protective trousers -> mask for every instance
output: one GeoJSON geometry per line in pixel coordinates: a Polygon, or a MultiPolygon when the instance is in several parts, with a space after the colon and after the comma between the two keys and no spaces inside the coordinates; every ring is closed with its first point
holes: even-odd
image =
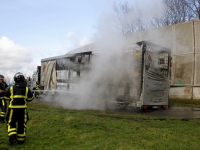
{"type": "Polygon", "coordinates": [[[0,97],[0,109],[1,107],[0,117],[1,121],[5,121],[4,120],[6,113],[6,109],[7,105],[6,107],[6,101],[2,98],[4,97],[0,97]]]}
{"type": "Polygon", "coordinates": [[[7,126],[8,132],[9,142],[12,142],[17,140],[17,142],[23,142],[25,141],[26,131],[26,125],[28,121],[29,117],[28,118],[28,113],[26,108],[9,108],[6,116],[7,126]]]}
{"type": "MultiPolygon", "coordinates": [[[[35,97],[38,98],[40,97],[40,92],[39,91],[35,91],[35,97]]],[[[40,90],[40,87],[38,86],[36,86],[36,90],[40,90]]]]}

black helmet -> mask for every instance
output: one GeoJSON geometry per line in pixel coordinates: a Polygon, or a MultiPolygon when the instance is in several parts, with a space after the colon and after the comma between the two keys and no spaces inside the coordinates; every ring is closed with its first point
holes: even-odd
{"type": "Polygon", "coordinates": [[[14,77],[14,81],[16,82],[20,81],[24,81],[25,80],[25,76],[20,72],[19,72],[15,74],[14,77]]]}
{"type": "Polygon", "coordinates": [[[4,79],[4,77],[1,73],[0,75],[0,79],[4,79]]]}

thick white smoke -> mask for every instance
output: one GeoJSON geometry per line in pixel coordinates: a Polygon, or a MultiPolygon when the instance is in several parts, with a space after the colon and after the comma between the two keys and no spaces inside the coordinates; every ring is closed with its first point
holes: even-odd
{"type": "MultiPolygon", "coordinates": [[[[114,19],[112,14],[103,14],[100,18],[97,27],[97,31],[94,36],[95,46],[95,51],[98,53],[97,56],[93,56],[91,64],[91,70],[85,73],[78,84],[73,89],[72,93],[64,94],[64,96],[59,95],[54,98],[51,102],[58,104],[65,108],[76,109],[105,109],[108,102],[116,101],[116,96],[119,92],[119,85],[124,83],[125,84],[129,83],[136,88],[138,87],[138,83],[134,77],[134,68],[136,65],[133,56],[127,57],[128,53],[123,53],[124,48],[126,45],[126,37],[123,32],[114,26],[114,19]]],[[[131,19],[138,19],[142,16],[145,16],[146,20],[153,15],[155,15],[155,9],[150,9],[150,5],[146,6],[145,4],[141,5],[137,4],[137,15],[135,11],[128,14],[123,19],[123,26],[127,25],[131,19]],[[149,9],[144,9],[148,7],[149,9]]],[[[45,101],[48,101],[52,98],[46,97],[45,101]]],[[[160,14],[160,9],[157,9],[159,12],[160,14]]],[[[157,1],[155,4],[158,5],[157,1]]]]}

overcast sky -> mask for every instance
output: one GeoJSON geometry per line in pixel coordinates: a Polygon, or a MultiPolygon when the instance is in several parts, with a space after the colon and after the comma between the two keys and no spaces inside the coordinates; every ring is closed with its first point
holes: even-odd
{"type": "Polygon", "coordinates": [[[0,49],[1,57],[0,74],[7,76],[8,74],[12,76],[15,73],[19,71],[29,76],[32,74],[32,73],[40,63],[41,59],[54,56],[63,55],[69,51],[89,43],[92,42],[92,38],[95,31],[95,26],[99,17],[103,11],[109,11],[112,6],[112,0],[26,0],[6,1],[0,0],[0,49]]]}
{"type": "MultiPolygon", "coordinates": [[[[14,74],[19,71],[23,73],[27,76],[31,76],[36,67],[40,65],[41,59],[56,56],[63,55],[74,49],[90,43],[93,41],[93,37],[96,31],[95,27],[101,15],[113,11],[113,1],[119,2],[121,0],[0,0],[0,53],[1,57],[0,62],[0,74],[13,77],[14,74]]],[[[138,0],[141,2],[147,2],[147,0],[138,0]]],[[[137,0],[125,0],[131,2],[137,0]]]]}

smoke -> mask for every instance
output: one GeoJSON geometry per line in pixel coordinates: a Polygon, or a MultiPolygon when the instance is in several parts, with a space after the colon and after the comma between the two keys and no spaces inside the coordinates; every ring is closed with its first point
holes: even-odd
{"type": "Polygon", "coordinates": [[[132,33],[137,31],[146,30],[157,26],[159,21],[161,21],[161,19],[163,16],[166,10],[165,4],[164,4],[162,0],[146,0],[145,2],[143,1],[136,0],[131,3],[126,2],[120,3],[122,2],[115,2],[114,5],[114,13],[112,13],[114,19],[114,23],[117,29],[118,28],[123,31],[122,32],[126,34],[128,33],[132,33]]]}
{"type": "Polygon", "coordinates": [[[92,42],[91,39],[90,39],[86,37],[80,37],[80,35],[73,32],[68,32],[67,35],[66,34],[63,38],[62,44],[65,49],[64,50],[66,54],[66,50],[69,51],[74,49],[78,47],[81,47],[88,44],[92,42]]]}
{"type": "MultiPolygon", "coordinates": [[[[128,97],[122,97],[125,99],[129,99],[137,101],[138,97],[139,82],[136,77],[136,67],[138,67],[137,60],[133,58],[133,53],[130,52],[131,49],[126,50],[127,41],[126,37],[120,29],[115,27],[115,21],[112,13],[102,14],[96,26],[97,31],[94,35],[94,39],[91,41],[95,41],[94,45],[94,49],[98,54],[93,56],[91,62],[88,66],[90,71],[81,71],[81,74],[84,74],[78,82],[70,83],[73,88],[68,92],[58,95],[53,98],[50,96],[45,98],[45,101],[50,101],[56,104],[58,104],[65,108],[76,109],[96,109],[100,110],[112,107],[112,102],[116,102],[116,99],[123,95],[122,93],[126,92],[126,87],[129,87],[128,97]]],[[[129,13],[123,18],[123,26],[126,26],[126,28],[130,19],[137,19],[141,16],[145,16],[147,13],[146,18],[155,14],[155,10],[152,14],[146,10],[153,10],[149,6],[140,5],[136,5],[138,11],[136,16],[136,11],[129,13]],[[124,23],[127,23],[126,25],[124,23]]]]}
{"type": "MultiPolygon", "coordinates": [[[[125,36],[118,32],[114,32],[112,28],[106,27],[102,32],[98,34],[100,36],[96,37],[96,42],[94,46],[97,53],[98,51],[98,55],[92,57],[91,62],[88,67],[89,67],[89,71],[82,71],[79,73],[84,74],[78,83],[70,83],[70,88],[71,88],[70,92],[64,93],[65,94],[60,94],[52,99],[52,97],[46,97],[46,101],[52,100],[51,102],[58,104],[65,108],[76,109],[105,109],[109,106],[107,102],[116,101],[116,93],[117,87],[120,82],[122,74],[126,72],[129,66],[131,60],[124,61],[121,54],[123,48],[125,44],[125,36]],[[112,83],[115,83],[114,88],[116,89],[112,89],[114,93],[112,95],[110,87],[112,83]],[[106,39],[103,38],[106,37],[106,39]]],[[[108,19],[107,22],[108,24],[108,19]]]]}

